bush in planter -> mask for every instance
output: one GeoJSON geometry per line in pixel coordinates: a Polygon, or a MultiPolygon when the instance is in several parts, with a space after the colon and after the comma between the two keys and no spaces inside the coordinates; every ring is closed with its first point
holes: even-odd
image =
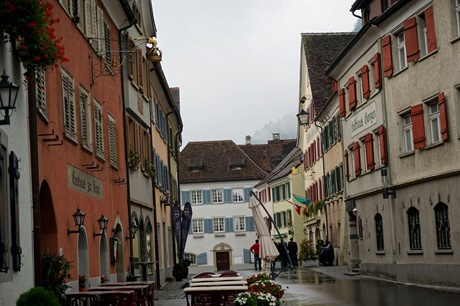
{"type": "Polygon", "coordinates": [[[16,306],[61,306],[56,296],[52,292],[48,291],[41,287],[35,287],[21,294],[16,302],[16,306]]]}
{"type": "Polygon", "coordinates": [[[173,276],[177,279],[175,280],[179,281],[182,279],[187,277],[188,275],[188,269],[186,265],[184,263],[180,262],[181,263],[176,263],[173,267],[173,276]]]}
{"type": "Polygon", "coordinates": [[[299,260],[303,261],[316,260],[317,258],[317,253],[314,247],[314,245],[313,241],[306,238],[304,238],[301,242],[299,246],[299,260]]]}
{"type": "Polygon", "coordinates": [[[41,254],[42,272],[42,280],[43,288],[53,293],[61,302],[65,302],[65,292],[69,287],[67,284],[68,281],[72,279],[70,271],[73,267],[72,262],[63,256],[58,255],[50,252],[48,248],[41,254]]]}

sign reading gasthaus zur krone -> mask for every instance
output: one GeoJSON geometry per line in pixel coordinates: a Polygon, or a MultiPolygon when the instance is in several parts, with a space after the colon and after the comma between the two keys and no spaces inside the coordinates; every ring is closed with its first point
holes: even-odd
{"type": "Polygon", "coordinates": [[[79,191],[91,196],[101,199],[103,198],[103,188],[102,181],[99,179],[76,168],[67,164],[67,171],[68,187],[79,191]]]}

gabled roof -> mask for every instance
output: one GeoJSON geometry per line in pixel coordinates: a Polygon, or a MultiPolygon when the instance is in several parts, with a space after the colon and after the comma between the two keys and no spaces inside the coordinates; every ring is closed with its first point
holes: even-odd
{"type": "Polygon", "coordinates": [[[344,32],[342,33],[302,33],[302,41],[304,49],[313,99],[315,114],[319,112],[319,111],[333,93],[332,86],[326,86],[330,83],[326,71],[340,53],[355,35],[357,33],[351,32],[344,32]]]}
{"type": "Polygon", "coordinates": [[[189,142],[181,152],[179,158],[179,176],[180,184],[193,183],[234,181],[253,180],[261,180],[268,174],[254,162],[240,147],[230,140],[222,140],[220,141],[189,142]]]}
{"type": "Polygon", "coordinates": [[[303,154],[301,149],[296,147],[278,164],[276,168],[254,187],[285,177],[292,171],[292,167],[298,167],[302,162],[302,158],[303,154]]]}
{"type": "Polygon", "coordinates": [[[261,168],[268,173],[272,171],[283,159],[287,155],[289,154],[296,145],[296,139],[274,139],[268,141],[267,144],[253,144],[239,145],[240,148],[261,168]]]}

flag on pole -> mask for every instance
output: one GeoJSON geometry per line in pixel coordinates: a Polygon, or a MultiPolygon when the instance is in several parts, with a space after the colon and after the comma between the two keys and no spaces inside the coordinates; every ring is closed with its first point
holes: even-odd
{"type": "Polygon", "coordinates": [[[300,203],[305,205],[309,205],[311,202],[311,200],[309,199],[304,198],[300,196],[293,194],[293,196],[295,199],[296,200],[300,203]]]}
{"type": "Polygon", "coordinates": [[[296,211],[299,216],[301,211],[301,206],[291,202],[292,201],[286,200],[284,201],[286,201],[294,206],[295,210],[296,211]]]}

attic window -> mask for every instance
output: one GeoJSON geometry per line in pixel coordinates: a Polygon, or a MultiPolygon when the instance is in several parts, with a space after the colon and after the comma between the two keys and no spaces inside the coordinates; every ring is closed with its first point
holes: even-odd
{"type": "Polygon", "coordinates": [[[200,171],[204,170],[204,163],[202,159],[193,159],[195,160],[190,160],[188,166],[189,171],[193,173],[202,172],[200,171]]]}
{"type": "Polygon", "coordinates": [[[230,169],[233,170],[241,170],[242,168],[242,166],[235,166],[237,165],[233,166],[231,164],[230,169]]]}
{"type": "Polygon", "coordinates": [[[202,169],[200,168],[189,168],[189,171],[193,173],[197,173],[202,171],[202,169]]]}

